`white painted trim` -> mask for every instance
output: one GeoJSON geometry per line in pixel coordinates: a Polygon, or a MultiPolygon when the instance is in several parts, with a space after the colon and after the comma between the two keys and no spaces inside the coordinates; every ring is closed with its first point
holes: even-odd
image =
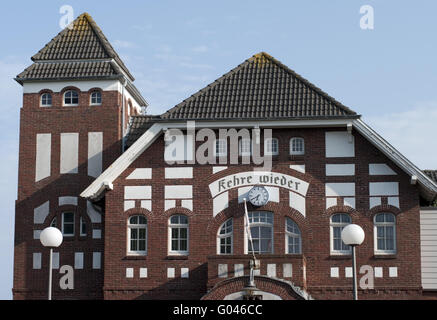
{"type": "Polygon", "coordinates": [[[432,180],[416,166],[391,145],[372,129],[360,119],[357,119],[353,121],[354,128],[376,147],[410,176],[416,175],[418,179],[418,183],[428,190],[434,198],[437,194],[437,183],[432,180]]]}
{"type": "MultiPolygon", "coordinates": [[[[99,197],[102,192],[108,187],[105,186],[111,186],[114,180],[146,150],[157,138],[161,133],[164,128],[177,128],[182,129],[187,127],[187,121],[169,122],[155,123],[125,152],[87,188],[81,193],[81,197],[94,199],[99,197]]],[[[411,176],[415,174],[418,178],[418,182],[430,192],[432,197],[437,196],[437,184],[428,177],[413,164],[402,155],[360,119],[356,119],[352,121],[355,129],[406,172],[411,176]]],[[[247,121],[196,121],[196,128],[253,128],[255,124],[260,127],[277,128],[319,127],[346,127],[351,121],[351,119],[336,119],[334,120],[309,120],[247,121]]]]}

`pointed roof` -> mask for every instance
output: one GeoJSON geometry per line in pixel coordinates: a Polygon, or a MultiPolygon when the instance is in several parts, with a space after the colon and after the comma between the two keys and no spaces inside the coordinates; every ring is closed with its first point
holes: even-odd
{"type": "Polygon", "coordinates": [[[169,110],[160,117],[164,119],[233,119],[312,118],[359,117],[354,111],[343,105],[289,68],[265,52],[259,52],[218,79],[169,110]]]}
{"type": "Polygon", "coordinates": [[[132,82],[134,79],[124,64],[99,27],[88,13],[83,13],[77,18],[70,25],[65,28],[31,58],[33,62],[53,60],[87,60],[114,59],[117,63],[129,77],[132,82]]]}

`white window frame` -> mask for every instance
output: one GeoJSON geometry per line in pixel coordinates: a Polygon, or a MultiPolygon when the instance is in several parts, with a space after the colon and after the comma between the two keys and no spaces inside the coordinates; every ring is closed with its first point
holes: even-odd
{"type": "Polygon", "coordinates": [[[252,140],[250,139],[240,139],[239,142],[239,156],[251,156],[252,154],[252,140]],[[244,140],[244,144],[249,143],[250,149],[250,151],[243,151],[243,142],[244,140]]]}
{"type": "Polygon", "coordinates": [[[294,137],[290,139],[290,155],[304,155],[305,153],[305,143],[304,138],[300,137],[294,137]],[[302,145],[302,150],[299,150],[295,151],[293,146],[295,141],[301,141],[302,145]]]}
{"type": "Polygon", "coordinates": [[[40,97],[40,107],[51,107],[53,102],[53,97],[51,93],[45,92],[46,93],[42,93],[40,97]],[[49,104],[43,104],[43,97],[47,95],[51,96],[50,97],[50,99],[51,103],[49,104]]]}
{"type": "Polygon", "coordinates": [[[266,155],[270,155],[274,156],[279,155],[279,140],[276,138],[269,138],[264,140],[264,154],[266,155]],[[274,152],[273,148],[273,145],[276,145],[276,149],[274,152]]]}
{"type": "Polygon", "coordinates": [[[79,220],[80,226],[79,224],[80,232],[80,236],[82,237],[87,235],[87,232],[86,229],[84,234],[82,226],[85,225],[85,230],[87,225],[86,223],[86,219],[84,219],[81,215],[80,217],[80,222],[79,220]]]}
{"type": "Polygon", "coordinates": [[[75,233],[75,212],[71,211],[66,211],[62,213],[62,233],[64,237],[73,237],[75,233]],[[73,232],[70,234],[66,234],[64,230],[65,223],[64,218],[65,220],[65,215],[66,213],[70,213],[73,214],[73,222],[67,222],[68,224],[72,224],[73,226],[73,232]]]}
{"type": "Polygon", "coordinates": [[[396,226],[396,217],[393,213],[387,212],[380,212],[376,214],[375,214],[373,219],[374,227],[374,251],[375,255],[393,255],[397,253],[397,247],[396,226]],[[380,227],[393,227],[393,250],[384,250],[378,249],[378,241],[377,228],[380,227]],[[394,222],[376,222],[376,217],[381,214],[385,214],[392,215],[394,219],[394,222]]]}
{"type": "MultiPolygon", "coordinates": [[[[147,219],[148,218],[143,215],[137,215],[139,214],[131,216],[127,219],[127,253],[128,255],[139,256],[147,255],[148,239],[148,223],[147,219]],[[134,229],[145,229],[145,250],[131,250],[131,230],[134,229]],[[138,223],[136,224],[132,224],[130,223],[130,219],[134,217],[142,217],[147,220],[145,224],[142,224],[138,223]]],[[[135,240],[139,241],[138,239],[135,240]]]]}
{"type": "Polygon", "coordinates": [[[334,247],[334,228],[341,228],[341,230],[348,225],[352,223],[352,219],[351,219],[350,215],[349,215],[345,213],[336,213],[332,215],[331,216],[329,221],[330,223],[330,254],[333,255],[351,255],[352,253],[352,249],[350,246],[349,250],[335,250],[334,247]],[[350,222],[349,223],[343,222],[334,222],[333,223],[332,218],[337,215],[344,215],[348,217],[350,222]]]}
{"type": "MultiPolygon", "coordinates": [[[[187,216],[182,214],[176,214],[171,216],[168,220],[168,254],[171,255],[177,255],[184,256],[189,254],[189,221],[187,216]],[[187,232],[187,238],[186,236],[187,245],[187,249],[185,250],[173,250],[172,247],[172,231],[174,228],[181,229],[186,228],[187,232]],[[184,224],[180,223],[176,223],[176,224],[171,222],[171,218],[175,217],[178,216],[182,216],[186,218],[188,223],[184,224]]],[[[178,240],[180,241],[182,238],[179,237],[178,240]]]]}
{"type": "Polygon", "coordinates": [[[226,157],[227,155],[227,140],[225,139],[216,139],[214,145],[214,156],[217,157],[226,157]],[[219,151],[217,151],[217,147],[219,150],[219,151]],[[224,149],[222,150],[219,149],[224,149]]]}
{"type": "MultiPolygon", "coordinates": [[[[221,225],[217,233],[217,254],[220,255],[232,255],[233,253],[233,218],[229,218],[221,225]],[[228,238],[232,239],[231,240],[230,247],[231,248],[230,253],[222,253],[221,250],[222,245],[221,242],[222,239],[226,239],[228,238]],[[231,229],[227,233],[221,234],[221,232],[223,228],[229,228],[231,229]],[[226,225],[229,221],[230,223],[230,227],[226,225]]],[[[226,246],[230,246],[227,244],[223,245],[226,246]]]]}
{"type": "Polygon", "coordinates": [[[296,222],[292,219],[286,216],[285,221],[285,250],[286,254],[302,254],[302,234],[300,229],[296,222]],[[298,252],[289,252],[289,237],[298,238],[299,240],[299,247],[298,252]],[[288,225],[288,221],[290,221],[294,224],[298,231],[298,233],[294,233],[289,231],[287,227],[288,225]]]}
{"type": "MultiPolygon", "coordinates": [[[[255,254],[273,254],[274,252],[274,216],[273,212],[267,211],[253,211],[248,213],[249,219],[249,229],[250,231],[252,227],[270,227],[271,229],[271,250],[272,251],[268,252],[255,251],[255,254]],[[250,222],[253,218],[253,214],[260,214],[262,213],[266,213],[270,215],[272,219],[272,223],[266,222],[250,222]]],[[[249,254],[253,253],[249,250],[249,240],[248,236],[245,231],[244,237],[246,245],[245,248],[245,254],[249,254]]],[[[260,250],[261,246],[259,246],[260,250]]]]}
{"type": "Polygon", "coordinates": [[[102,105],[102,93],[99,91],[97,90],[95,90],[91,92],[90,97],[90,104],[91,106],[95,106],[102,105]],[[100,102],[98,103],[93,103],[93,95],[95,94],[99,94],[100,96],[100,102]]]}
{"type": "MultiPolygon", "coordinates": [[[[66,90],[68,91],[64,92],[63,97],[63,106],[77,106],[79,105],[79,93],[75,90],[66,90]],[[70,93],[68,92],[73,92],[77,94],[78,102],[78,103],[66,103],[65,101],[67,93],[70,93]]],[[[73,99],[73,97],[70,98],[73,99]]]]}

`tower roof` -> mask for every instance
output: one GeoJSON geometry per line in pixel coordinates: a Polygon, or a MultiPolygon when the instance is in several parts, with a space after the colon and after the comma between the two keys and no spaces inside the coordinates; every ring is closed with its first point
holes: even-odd
{"type": "Polygon", "coordinates": [[[134,78],[100,29],[92,18],[88,13],[83,13],[73,21],[70,25],[65,28],[31,58],[35,63],[17,76],[16,80],[21,83],[26,80],[44,80],[68,78],[72,77],[81,78],[93,78],[110,77],[125,74],[132,82],[134,78]]]}

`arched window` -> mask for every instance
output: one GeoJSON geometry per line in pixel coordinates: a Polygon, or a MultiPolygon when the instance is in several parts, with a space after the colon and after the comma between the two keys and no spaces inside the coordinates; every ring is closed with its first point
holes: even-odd
{"type": "Polygon", "coordinates": [[[290,139],[290,155],[303,155],[305,152],[304,139],[299,137],[295,137],[290,139]]]}
{"type": "Polygon", "coordinates": [[[286,231],[286,253],[289,254],[300,254],[301,252],[301,233],[296,223],[291,219],[287,217],[286,220],[285,233],[286,231]]]}
{"type": "Polygon", "coordinates": [[[334,214],[331,218],[330,222],[331,254],[351,254],[351,247],[347,245],[342,241],[341,237],[341,233],[344,227],[351,223],[351,219],[349,215],[341,213],[342,214],[334,214]]]}
{"type": "Polygon", "coordinates": [[[147,218],[141,215],[136,215],[130,217],[128,221],[128,254],[145,255],[147,254],[147,218]]]}
{"type": "Polygon", "coordinates": [[[258,211],[248,213],[249,219],[249,225],[252,238],[253,247],[248,238],[248,253],[273,253],[273,214],[270,212],[258,211]]]}
{"type": "Polygon", "coordinates": [[[217,238],[218,254],[232,254],[233,252],[233,219],[231,218],[227,220],[221,225],[221,226],[219,230],[217,238]]]}
{"type": "Polygon", "coordinates": [[[50,224],[50,227],[56,227],[57,229],[57,217],[55,216],[52,220],[50,224]]]}
{"type": "Polygon", "coordinates": [[[64,93],[64,106],[74,106],[78,105],[79,101],[79,97],[77,92],[74,90],[69,90],[64,93]]]}
{"type": "Polygon", "coordinates": [[[188,255],[189,250],[188,246],[189,232],[188,218],[183,215],[175,215],[169,218],[169,253],[179,255],[188,255]]]}
{"type": "Polygon", "coordinates": [[[380,254],[396,254],[396,220],[395,216],[391,213],[379,213],[374,216],[374,226],[375,248],[375,253],[380,254]]]}
{"type": "Polygon", "coordinates": [[[251,156],[252,148],[252,143],[251,139],[243,139],[239,140],[239,155],[242,156],[251,156]]]}
{"type": "Polygon", "coordinates": [[[102,101],[102,96],[100,91],[94,91],[91,93],[90,100],[90,104],[93,105],[101,105],[102,101]]]}
{"type": "Polygon", "coordinates": [[[40,102],[40,106],[43,107],[47,107],[52,106],[52,95],[49,93],[44,93],[41,95],[40,102]]]}
{"type": "Polygon", "coordinates": [[[276,138],[269,138],[264,140],[264,154],[267,155],[278,155],[279,153],[279,140],[276,138]]]}

